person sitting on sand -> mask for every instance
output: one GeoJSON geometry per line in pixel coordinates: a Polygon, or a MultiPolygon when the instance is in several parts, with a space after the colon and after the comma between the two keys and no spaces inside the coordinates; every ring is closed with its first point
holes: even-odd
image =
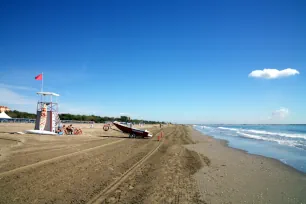
{"type": "Polygon", "coordinates": [[[62,129],[65,134],[68,135],[68,133],[67,129],[65,125],[63,125],[62,129]]]}
{"type": "Polygon", "coordinates": [[[63,135],[64,131],[63,133],[63,128],[59,127],[58,128],[55,132],[60,135],[63,135]]]}
{"type": "Polygon", "coordinates": [[[81,135],[82,134],[82,130],[79,128],[74,128],[74,134],[77,135],[81,135]]]}
{"type": "Polygon", "coordinates": [[[74,129],[71,123],[66,129],[68,134],[73,134],[74,130],[72,129],[74,129]]]}

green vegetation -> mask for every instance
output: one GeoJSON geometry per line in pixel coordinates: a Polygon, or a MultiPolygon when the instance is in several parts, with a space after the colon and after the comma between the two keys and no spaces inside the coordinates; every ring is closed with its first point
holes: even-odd
{"type": "Polygon", "coordinates": [[[36,114],[29,113],[25,112],[20,112],[16,110],[14,110],[12,111],[6,112],[7,115],[13,118],[23,118],[36,119],[36,114]]]}
{"type": "Polygon", "coordinates": [[[138,123],[142,122],[146,123],[155,124],[163,123],[164,124],[166,122],[155,121],[151,121],[135,119],[130,119],[130,118],[126,116],[122,116],[119,118],[114,117],[110,117],[104,116],[104,117],[92,115],[81,115],[65,114],[61,114],[59,115],[61,120],[67,120],[86,121],[93,121],[96,123],[103,123],[108,121],[112,121],[129,122],[138,123]]]}
{"type": "MultiPolygon", "coordinates": [[[[165,122],[156,121],[152,121],[135,119],[130,119],[129,117],[125,116],[121,116],[120,118],[110,117],[104,116],[104,117],[92,115],[78,115],[68,114],[64,113],[66,114],[59,114],[60,119],[63,120],[85,121],[93,121],[96,123],[102,123],[110,121],[130,122],[137,123],[144,122],[142,123],[151,124],[157,124],[161,123],[164,124],[165,122]]],[[[25,112],[20,112],[16,110],[12,110],[14,111],[7,112],[7,116],[8,115],[13,118],[23,118],[36,119],[36,114],[29,113],[25,112]]]]}

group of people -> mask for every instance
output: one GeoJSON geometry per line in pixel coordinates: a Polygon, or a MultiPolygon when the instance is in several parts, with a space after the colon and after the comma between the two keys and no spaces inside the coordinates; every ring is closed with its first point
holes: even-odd
{"type": "Polygon", "coordinates": [[[61,135],[65,134],[66,135],[78,135],[82,134],[82,130],[79,128],[73,127],[71,123],[70,125],[66,127],[64,124],[61,128],[60,125],[56,131],[57,134],[61,135]]]}

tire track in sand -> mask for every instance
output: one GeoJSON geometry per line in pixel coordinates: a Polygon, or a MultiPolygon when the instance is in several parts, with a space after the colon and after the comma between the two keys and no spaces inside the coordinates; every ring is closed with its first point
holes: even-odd
{"type": "Polygon", "coordinates": [[[196,188],[190,176],[194,174],[198,167],[199,161],[198,156],[182,147],[185,143],[184,136],[185,132],[181,126],[176,126],[176,130],[171,134],[166,135],[164,143],[159,150],[153,155],[124,182],[114,191],[110,194],[107,197],[102,203],[179,203],[203,203],[196,198],[196,188]]]}
{"type": "MultiPolygon", "coordinates": [[[[87,202],[87,204],[98,204],[103,203],[108,196],[110,194],[115,190],[131,175],[145,162],[156,152],[157,152],[159,148],[163,145],[164,139],[162,139],[156,147],[147,154],[140,160],[136,163],[129,169],[125,172],[117,179],[109,185],[102,191],[97,195],[87,202]]],[[[170,133],[171,134],[176,131],[176,129],[170,133]]],[[[160,132],[156,134],[156,135],[160,134],[160,132]]]]}
{"type": "Polygon", "coordinates": [[[98,139],[96,140],[80,141],[84,143],[80,143],[72,144],[70,146],[66,146],[68,145],[62,143],[58,144],[50,144],[50,143],[44,146],[37,148],[33,148],[33,146],[27,147],[27,149],[25,150],[21,150],[19,149],[11,151],[13,153],[11,154],[17,155],[22,157],[22,156],[26,157],[30,155],[39,154],[43,152],[44,153],[46,152],[59,150],[64,149],[71,149],[75,148],[95,142],[103,141],[106,139],[98,139]],[[19,155],[20,154],[22,155],[19,155]]]}
{"type": "Polygon", "coordinates": [[[96,149],[114,144],[124,141],[126,139],[121,139],[113,142],[108,143],[98,146],[90,148],[83,150],[60,156],[50,159],[45,160],[32,164],[21,167],[4,172],[0,173],[0,178],[16,173],[41,166],[45,164],[53,162],[64,159],[69,157],[74,156],[91,151],[96,149]]]}

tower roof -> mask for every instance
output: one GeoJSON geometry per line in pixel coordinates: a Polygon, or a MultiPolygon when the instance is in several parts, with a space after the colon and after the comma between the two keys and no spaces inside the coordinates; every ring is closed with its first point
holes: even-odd
{"type": "Polygon", "coordinates": [[[7,118],[5,119],[12,118],[5,113],[6,112],[1,112],[0,114],[0,118],[7,118]]]}
{"type": "Polygon", "coordinates": [[[53,96],[59,96],[61,95],[51,92],[37,92],[37,94],[44,95],[44,96],[48,95],[53,96]]]}

